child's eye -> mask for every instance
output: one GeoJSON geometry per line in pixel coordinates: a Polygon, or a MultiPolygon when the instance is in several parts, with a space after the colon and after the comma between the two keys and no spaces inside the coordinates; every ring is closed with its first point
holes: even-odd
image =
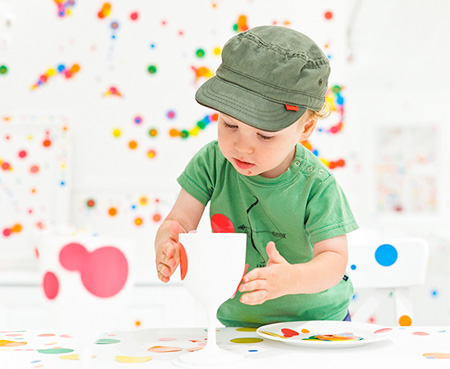
{"type": "Polygon", "coordinates": [[[264,141],[268,141],[274,138],[272,137],[274,136],[267,136],[259,134],[258,133],[258,137],[264,141]]]}
{"type": "Polygon", "coordinates": [[[223,122],[224,126],[227,128],[233,129],[238,127],[235,125],[231,125],[225,122],[223,122]]]}

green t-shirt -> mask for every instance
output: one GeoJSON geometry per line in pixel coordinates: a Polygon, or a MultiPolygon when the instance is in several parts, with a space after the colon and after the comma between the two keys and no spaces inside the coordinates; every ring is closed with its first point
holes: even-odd
{"type": "MultiPolygon", "coordinates": [[[[223,227],[225,231],[247,233],[246,261],[249,265],[248,271],[258,267],[264,267],[268,259],[266,248],[268,241],[274,241],[278,252],[291,264],[309,262],[313,257],[313,245],[320,241],[345,234],[358,228],[345,196],[334,177],[315,155],[297,143],[296,155],[288,170],[276,178],[267,178],[260,176],[245,176],[237,172],[229,161],[222,155],[217,141],[213,141],[202,148],[190,161],[178,179],[178,183],[189,193],[205,205],[210,201],[210,216],[213,221],[217,219],[215,227],[223,227]]],[[[217,317],[226,326],[247,326],[254,327],[277,322],[307,320],[343,320],[347,313],[348,306],[353,293],[353,286],[349,278],[345,276],[337,285],[320,293],[287,295],[252,306],[241,303],[239,299],[242,294],[238,291],[233,299],[226,300],[218,310],[217,317]]]]}

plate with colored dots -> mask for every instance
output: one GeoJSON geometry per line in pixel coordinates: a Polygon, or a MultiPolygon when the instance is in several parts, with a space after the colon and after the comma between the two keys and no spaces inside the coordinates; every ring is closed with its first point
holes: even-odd
{"type": "Polygon", "coordinates": [[[389,339],[392,329],[383,327],[378,325],[343,321],[299,321],[295,322],[285,322],[266,325],[257,329],[258,335],[264,338],[281,342],[293,345],[318,348],[344,348],[360,346],[389,339]]]}

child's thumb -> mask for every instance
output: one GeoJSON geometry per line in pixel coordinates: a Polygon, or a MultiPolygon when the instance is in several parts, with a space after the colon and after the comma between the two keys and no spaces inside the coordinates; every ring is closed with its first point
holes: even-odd
{"type": "Polygon", "coordinates": [[[276,248],[275,244],[273,241],[269,241],[267,245],[266,250],[267,253],[269,258],[269,261],[276,263],[280,263],[280,262],[284,261],[284,259],[280,254],[276,248]]]}

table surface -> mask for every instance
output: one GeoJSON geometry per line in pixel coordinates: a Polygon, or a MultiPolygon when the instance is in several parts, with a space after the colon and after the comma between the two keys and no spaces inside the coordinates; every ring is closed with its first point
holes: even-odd
{"type": "MultiPolygon", "coordinates": [[[[440,326],[433,326],[418,327],[380,327],[390,329],[388,339],[356,347],[346,348],[314,348],[292,345],[268,339],[262,339],[253,329],[217,328],[217,342],[220,348],[242,354],[245,358],[242,368],[303,368],[308,367],[359,368],[450,368],[450,327],[440,326]],[[250,343],[239,343],[230,341],[237,338],[249,338],[250,343]]],[[[90,369],[112,368],[176,368],[172,362],[178,357],[205,344],[207,335],[206,330],[201,328],[159,328],[104,333],[96,338],[96,343],[90,346],[93,357],[90,361],[90,369]],[[121,361],[139,360],[137,358],[146,362],[136,363],[125,363],[121,361]],[[162,347],[169,347],[168,352],[162,352],[162,347]]],[[[83,367],[81,360],[74,360],[80,351],[79,341],[62,331],[0,330],[0,369],[67,369],[83,367]]],[[[377,329],[381,326],[372,326],[377,329]]]]}

